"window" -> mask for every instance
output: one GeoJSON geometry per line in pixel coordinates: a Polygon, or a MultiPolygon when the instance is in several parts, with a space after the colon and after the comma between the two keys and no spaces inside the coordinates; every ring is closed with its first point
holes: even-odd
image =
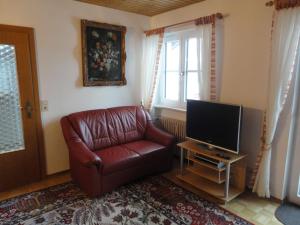
{"type": "Polygon", "coordinates": [[[162,50],[162,63],[159,97],[160,104],[173,107],[185,108],[187,99],[199,99],[199,88],[201,69],[201,61],[200,56],[201,40],[197,36],[195,32],[191,31],[189,32],[182,32],[167,34],[164,43],[162,50]]]}

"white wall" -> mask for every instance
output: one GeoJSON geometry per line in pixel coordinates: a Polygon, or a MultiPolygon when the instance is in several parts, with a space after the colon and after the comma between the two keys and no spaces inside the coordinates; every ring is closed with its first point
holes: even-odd
{"type": "MultiPolygon", "coordinates": [[[[244,107],[244,116],[243,120],[241,150],[248,154],[248,164],[251,170],[254,166],[260,146],[260,141],[262,117],[262,113],[266,106],[268,82],[268,72],[270,48],[270,40],[272,16],[273,8],[265,6],[264,2],[260,0],[245,0],[241,1],[233,0],[208,0],[202,2],[155,16],[151,18],[151,27],[155,28],[172,24],[208,15],[219,12],[226,16],[223,21],[224,37],[223,50],[222,78],[220,94],[220,101],[225,103],[242,104],[244,107]]],[[[174,117],[178,119],[185,119],[185,114],[181,112],[174,112],[170,110],[159,110],[163,116],[174,117]]],[[[276,186],[272,191],[274,196],[281,198],[280,187],[276,186]]],[[[275,180],[276,184],[280,183],[280,180],[275,180]]],[[[276,159],[277,154],[276,151],[274,154],[276,159]]]]}
{"type": "Polygon", "coordinates": [[[47,173],[50,174],[69,169],[67,149],[62,136],[59,120],[63,115],[82,110],[115,106],[137,104],[139,103],[140,83],[139,77],[142,40],[143,31],[150,27],[150,19],[147,17],[92,5],[78,2],[71,0],[0,0],[0,23],[3,24],[34,27],[36,36],[36,44],[40,99],[49,101],[49,111],[42,113],[42,121],[44,130],[47,164],[47,173]],[[128,83],[126,86],[118,87],[82,87],[81,50],[80,19],[86,19],[101,22],[127,26],[126,45],[127,58],[126,67],[126,75],[128,83]]]}

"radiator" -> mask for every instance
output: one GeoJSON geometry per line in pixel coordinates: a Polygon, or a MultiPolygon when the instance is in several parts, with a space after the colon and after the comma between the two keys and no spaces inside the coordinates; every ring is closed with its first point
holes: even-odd
{"type": "Polygon", "coordinates": [[[173,134],[176,138],[177,143],[178,142],[181,142],[186,140],[186,122],[184,121],[166,117],[160,117],[159,119],[159,123],[160,127],[169,133],[173,134]]]}

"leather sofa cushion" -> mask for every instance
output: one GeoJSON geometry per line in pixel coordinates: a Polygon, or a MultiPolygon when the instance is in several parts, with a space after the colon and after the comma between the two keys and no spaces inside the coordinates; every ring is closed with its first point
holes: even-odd
{"type": "Polygon", "coordinates": [[[117,146],[115,146],[100,150],[94,152],[101,158],[103,165],[103,174],[106,175],[115,172],[121,171],[135,166],[138,165],[140,156],[135,152],[130,150],[125,147],[121,145],[117,146]]]}
{"type": "Polygon", "coordinates": [[[118,144],[117,138],[115,135],[113,122],[109,112],[103,108],[99,110],[93,110],[75,113],[68,116],[69,119],[73,127],[76,132],[88,147],[90,149],[94,151],[95,150],[100,148],[104,148],[112,146],[118,144]]]}
{"type": "Polygon", "coordinates": [[[132,106],[127,107],[118,107],[106,109],[94,110],[87,111],[70,114],[68,118],[72,125],[75,131],[80,137],[88,147],[90,150],[95,151],[109,147],[118,145],[134,141],[143,139],[145,134],[147,122],[147,116],[144,110],[140,107],[132,106]]]}
{"type": "Polygon", "coordinates": [[[139,140],[141,141],[137,141],[129,143],[122,145],[129,149],[133,151],[142,156],[145,156],[149,154],[157,152],[159,150],[165,149],[166,147],[164,146],[151,141],[143,140],[139,140]]]}
{"type": "Polygon", "coordinates": [[[118,144],[122,144],[138,140],[143,139],[146,130],[147,120],[146,115],[143,109],[139,107],[135,107],[130,106],[132,107],[119,107],[111,108],[107,109],[113,119],[114,128],[115,128],[116,135],[118,138],[118,144]]]}

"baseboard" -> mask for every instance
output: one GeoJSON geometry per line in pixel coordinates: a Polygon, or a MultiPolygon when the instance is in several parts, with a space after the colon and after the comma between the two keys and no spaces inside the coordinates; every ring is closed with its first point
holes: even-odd
{"type": "Polygon", "coordinates": [[[57,176],[59,176],[66,173],[70,173],[70,169],[66,169],[68,170],[65,170],[51,174],[48,175],[48,173],[42,180],[57,176]]]}

